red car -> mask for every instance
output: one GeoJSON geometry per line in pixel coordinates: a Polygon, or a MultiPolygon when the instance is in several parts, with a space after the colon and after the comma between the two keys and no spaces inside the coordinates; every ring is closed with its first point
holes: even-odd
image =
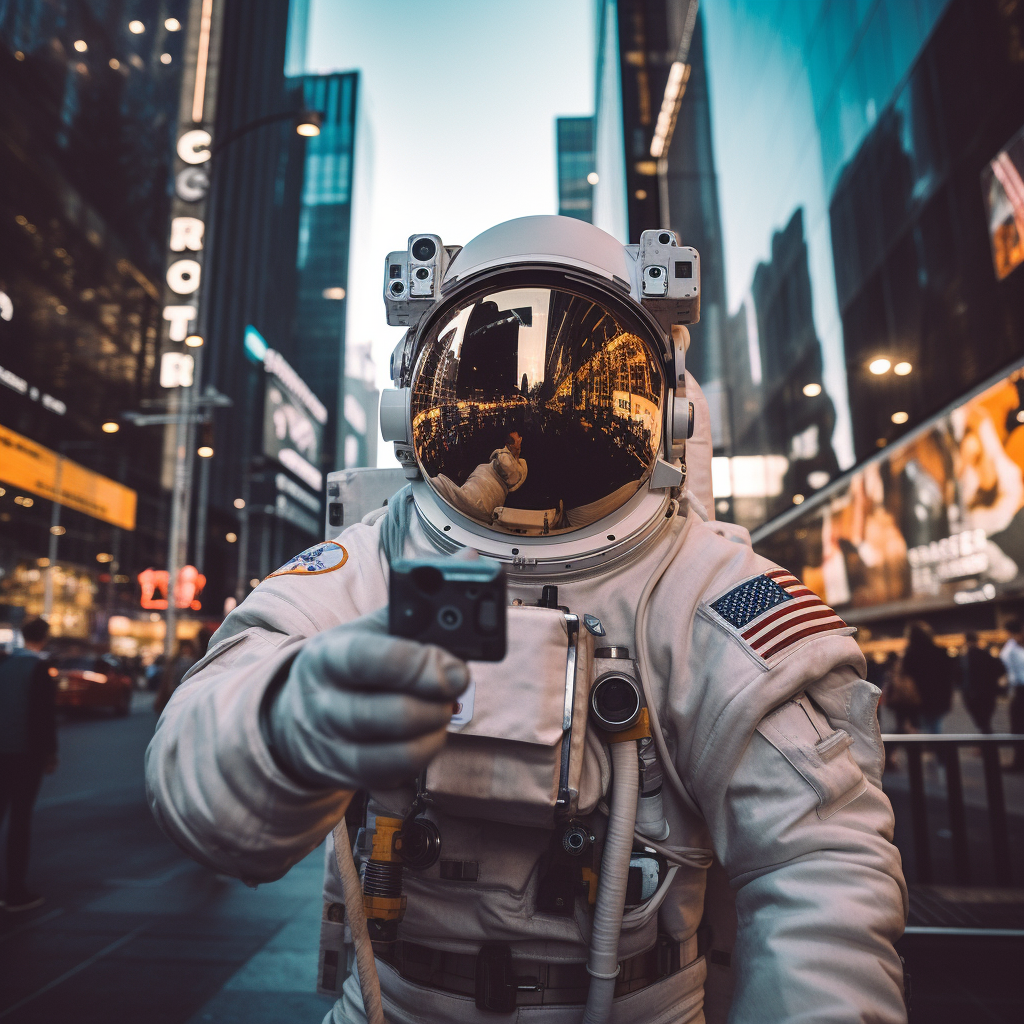
{"type": "Polygon", "coordinates": [[[59,658],[51,672],[56,672],[57,682],[56,705],[59,710],[81,710],[108,709],[120,716],[129,714],[132,692],[132,678],[116,657],[109,655],[96,656],[79,656],[59,658]]]}

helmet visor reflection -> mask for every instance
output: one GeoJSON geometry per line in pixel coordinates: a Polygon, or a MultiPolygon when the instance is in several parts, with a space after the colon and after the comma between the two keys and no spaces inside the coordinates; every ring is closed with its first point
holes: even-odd
{"type": "Polygon", "coordinates": [[[527,287],[490,292],[452,310],[428,333],[414,376],[411,403],[414,450],[424,476],[442,499],[464,515],[499,532],[537,536],[578,530],[615,511],[638,491],[656,460],[661,433],[662,369],[651,345],[609,308],[590,298],[562,289],[527,287]]]}

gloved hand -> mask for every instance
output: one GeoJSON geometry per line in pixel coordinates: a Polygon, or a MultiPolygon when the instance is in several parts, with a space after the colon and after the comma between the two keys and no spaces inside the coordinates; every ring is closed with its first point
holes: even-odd
{"type": "Polygon", "coordinates": [[[315,787],[351,789],[386,789],[414,778],[443,747],[455,700],[469,684],[469,672],[465,663],[438,647],[387,635],[387,608],[311,637],[293,662],[286,679],[276,694],[268,694],[261,725],[275,759],[293,779],[315,787]]]}

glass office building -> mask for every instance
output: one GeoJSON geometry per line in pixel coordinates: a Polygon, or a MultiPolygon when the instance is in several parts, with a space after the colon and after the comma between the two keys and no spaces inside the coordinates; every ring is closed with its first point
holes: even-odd
{"type": "MultiPolygon", "coordinates": [[[[1024,9],[994,0],[881,0],[863,5],[831,0],[800,3],[711,0],[654,5],[624,0],[602,5],[596,152],[601,180],[620,181],[619,236],[634,242],[643,228],[667,225],[703,251],[702,322],[694,329],[688,364],[708,391],[714,423],[716,514],[749,526],[763,549],[792,568],[834,579],[829,597],[836,605],[897,604],[923,592],[907,552],[980,528],[981,510],[1000,504],[992,464],[1017,494],[1024,460],[1015,460],[1018,405],[1009,401],[1024,343],[1024,190],[1021,180],[1024,116],[1024,9]],[[885,559],[865,537],[884,520],[885,530],[903,584],[854,583],[885,559]],[[927,457],[910,455],[917,438],[939,431],[947,439],[927,457]],[[971,470],[987,484],[963,483],[965,459],[989,467],[971,470]],[[997,400],[967,401],[1004,378],[997,400]],[[988,409],[993,429],[969,430],[980,409],[988,409]],[[858,487],[871,500],[844,519],[858,487]],[[614,77],[621,81],[619,106],[606,100],[614,77]]],[[[954,590],[1013,593],[1015,573],[990,550],[990,576],[965,574],[962,587],[933,587],[929,600],[952,603],[954,590]]],[[[989,535],[1010,528],[1015,512],[1007,495],[1004,513],[991,518],[989,535]]],[[[950,580],[949,552],[927,556],[950,580]]],[[[595,195],[595,210],[617,212],[613,197],[595,195]]],[[[615,229],[615,215],[597,219],[615,229]]]]}
{"type": "Polygon", "coordinates": [[[159,486],[160,430],[123,427],[115,434],[102,428],[156,396],[161,287],[168,226],[169,186],[188,0],[147,0],[110,4],[50,0],[13,0],[0,6],[0,430],[0,606],[0,621],[41,613],[50,575],[53,632],[83,638],[102,631],[104,615],[137,604],[136,574],[165,558],[166,511],[159,486]],[[29,454],[41,470],[30,479],[17,460],[29,454]],[[83,485],[76,498],[69,493],[73,475],[83,485]],[[90,487],[113,501],[87,498],[90,487]]]}
{"type": "Polygon", "coordinates": [[[556,121],[556,137],[558,180],[558,214],[590,222],[593,216],[592,203],[593,182],[588,178],[594,171],[593,133],[594,121],[593,117],[558,117],[556,121]]]}

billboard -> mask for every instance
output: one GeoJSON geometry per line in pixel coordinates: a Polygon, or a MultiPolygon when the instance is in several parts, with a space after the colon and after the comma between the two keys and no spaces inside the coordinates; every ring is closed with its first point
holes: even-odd
{"type": "Polygon", "coordinates": [[[103,475],[96,473],[5,427],[0,425],[0,481],[124,529],[135,530],[137,495],[135,491],[103,475]]]}
{"type": "Polygon", "coordinates": [[[327,410],[279,353],[268,348],[263,360],[266,376],[263,443],[264,455],[277,461],[313,490],[319,492],[324,484],[319,466],[325,426],[328,418],[327,410]]]}
{"type": "Polygon", "coordinates": [[[997,596],[1024,591],[1024,370],[1020,369],[891,448],[838,486],[825,500],[755,543],[758,550],[800,576],[806,585],[835,608],[861,608],[886,605],[895,613],[991,600],[997,596]]]}
{"type": "Polygon", "coordinates": [[[997,279],[1002,280],[1024,261],[1024,128],[1022,128],[990,162],[982,171],[982,182],[994,267],[997,279]]]}

